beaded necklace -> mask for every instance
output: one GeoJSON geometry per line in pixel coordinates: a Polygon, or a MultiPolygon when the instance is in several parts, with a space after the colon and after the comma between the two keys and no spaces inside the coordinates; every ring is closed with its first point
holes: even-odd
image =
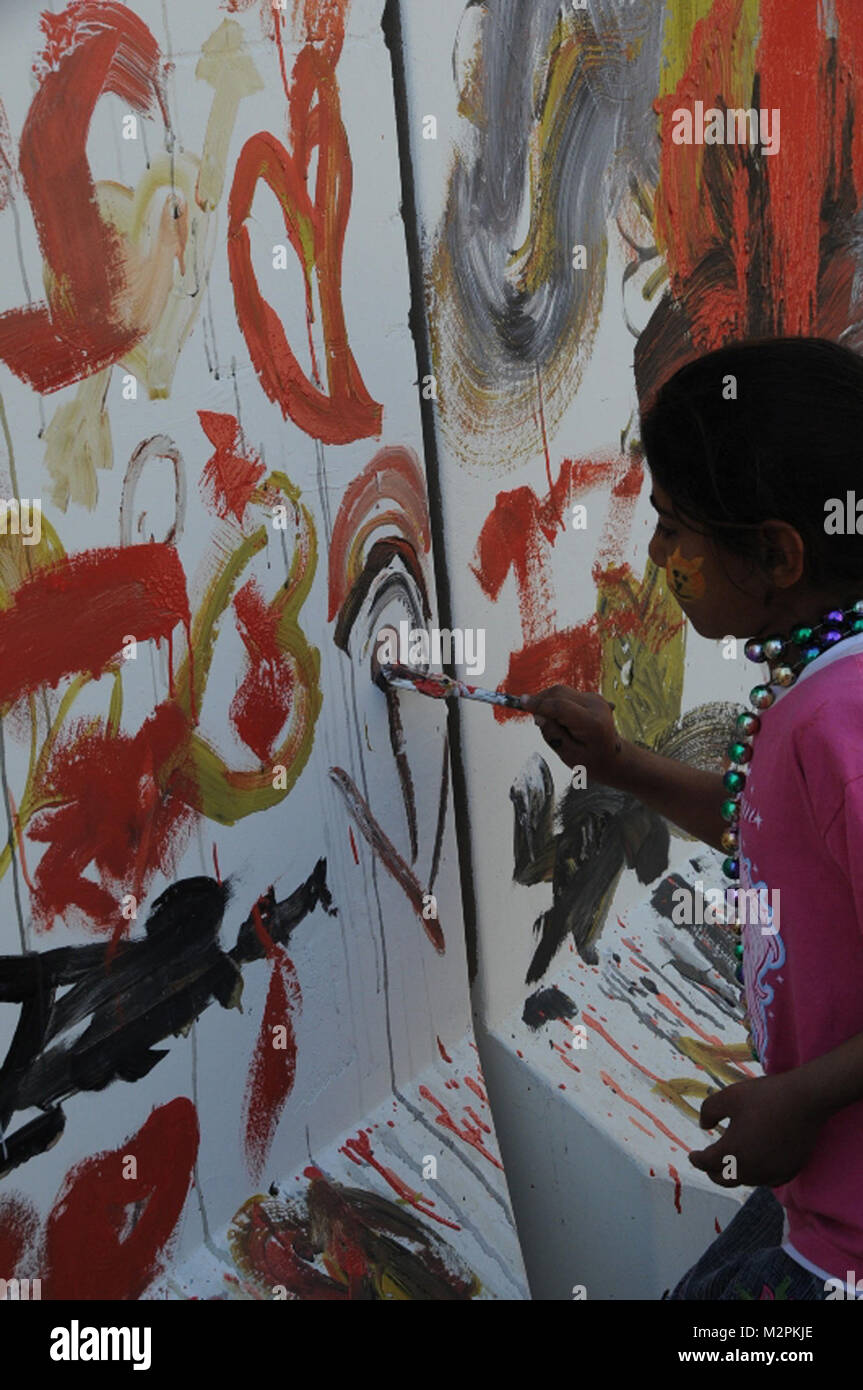
{"type": "MultiPolygon", "coordinates": [[[[723,783],[730,796],[721,804],[720,813],[727,826],[720,843],[727,854],[721,869],[730,880],[740,881],[739,845],[740,800],[746,783],[746,768],[753,758],[753,742],[761,727],[759,715],[772,706],[777,698],[770,686],[788,688],[796,682],[801,672],[821,655],[849,637],[863,633],[863,600],[858,600],[846,608],[829,610],[815,626],[799,624],[792,629],[789,637],[772,636],[762,641],[750,638],[744,649],[747,658],[756,663],[767,663],[769,675],[764,682],[755,686],[750,693],[752,709],[742,713],[736,720],[734,740],[728,745],[727,754],[731,765],[723,778],[723,783]],[[791,659],[791,648],[796,648],[799,654],[795,659],[791,659]]],[[[739,912],[735,912],[730,925],[737,939],[734,948],[738,964],[735,972],[738,983],[743,983],[742,960],[742,925],[739,912]]],[[[758,1057],[749,1033],[753,1056],[758,1057]]]]}

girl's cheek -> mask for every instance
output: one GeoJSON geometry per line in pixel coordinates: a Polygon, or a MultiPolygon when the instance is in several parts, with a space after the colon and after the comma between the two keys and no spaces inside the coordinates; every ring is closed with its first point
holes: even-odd
{"type": "Polygon", "coordinates": [[[678,546],[667,559],[665,568],[669,588],[678,600],[682,602],[698,601],[703,598],[706,590],[706,584],[703,572],[704,556],[683,557],[678,546]]]}

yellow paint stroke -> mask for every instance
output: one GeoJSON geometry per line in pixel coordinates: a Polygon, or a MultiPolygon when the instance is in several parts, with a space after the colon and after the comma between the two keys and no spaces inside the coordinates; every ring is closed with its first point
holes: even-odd
{"type": "Polygon", "coordinates": [[[678,546],[667,562],[666,572],[669,585],[677,597],[684,602],[701,599],[705,592],[705,580],[702,573],[703,557],[694,557],[690,559],[683,557],[678,546]]]}
{"type": "MultiPolygon", "coordinates": [[[[543,196],[543,190],[552,188],[554,171],[560,159],[560,142],[568,133],[569,109],[576,101],[584,80],[584,71],[602,60],[599,42],[586,40],[583,30],[577,35],[567,31],[559,17],[555,26],[547,59],[548,67],[540,120],[531,132],[530,149],[530,204],[532,211],[531,223],[525,242],[510,257],[510,265],[525,260],[517,281],[518,289],[533,294],[555,275],[560,252],[555,199],[543,196]]],[[[598,249],[597,271],[603,283],[607,256],[607,241],[604,237],[598,249]]]]}
{"type": "Polygon", "coordinates": [[[196,204],[205,212],[212,211],[219,203],[223,190],[228,151],[240,103],[244,98],[264,89],[264,83],[246,47],[241,26],[235,21],[226,19],[203,43],[195,74],[197,79],[208,83],[214,90],[201,159],[195,195],[196,204]]]}
{"type": "Polygon", "coordinates": [[[664,18],[663,41],[660,63],[660,77],[659,94],[662,98],[674,91],[685,71],[690,53],[693,31],[697,23],[706,17],[713,7],[714,0],[666,0],[664,18]]]}
{"type": "Polygon", "coordinates": [[[113,464],[113,449],[109,415],[105,408],[106,396],[111,377],[109,368],[81,381],[72,399],[57,408],[45,431],[45,466],[53,481],[50,501],[65,513],[70,502],[94,511],[98,498],[97,469],[110,470],[113,464]]]}
{"type": "MultiPolygon", "coordinates": [[[[178,779],[174,790],[202,814],[227,826],[252,813],[274,807],[288,795],[311,755],[315,726],[322,704],[319,650],[309,645],[297,618],[309,593],[317,564],[317,542],[313,517],[299,500],[300,490],[282,473],[272,472],[262,486],[261,494],[278,490],[292,502],[297,518],[297,538],[287,580],[269,606],[278,618],[276,632],[279,648],[291,662],[294,698],[288,730],[282,745],[273,755],[272,763],[252,770],[231,770],[203,736],[192,732],[188,745],[173,765],[160,770],[160,783],[178,779]],[[285,767],[285,786],[273,787],[275,766],[285,767]]],[[[191,722],[200,711],[218,632],[218,625],[250,560],[267,545],[268,532],[266,524],[241,542],[211,584],[195,618],[192,630],[193,676],[187,654],[176,676],[176,700],[191,722]]]]}
{"type": "MultiPolygon", "coordinates": [[[[725,1044],[717,1046],[689,1036],[681,1035],[674,1038],[675,1046],[695,1064],[703,1067],[721,1088],[747,1079],[747,1073],[731,1063],[736,1062],[744,1063],[751,1060],[751,1053],[747,1044],[725,1044]]],[[[701,1102],[716,1089],[700,1079],[683,1077],[670,1079],[656,1083],[652,1088],[655,1093],[661,1095],[681,1112],[699,1123],[700,1107],[696,1109],[686,1101],[685,1096],[696,1096],[701,1102]]]]}
{"type": "Polygon", "coordinates": [[[682,611],[668,591],[664,573],[648,560],[643,580],[639,582],[628,568],[613,567],[600,575],[597,587],[597,618],[601,642],[600,694],[615,705],[615,722],[622,737],[652,748],[681,715],[686,635],[682,611]]]}

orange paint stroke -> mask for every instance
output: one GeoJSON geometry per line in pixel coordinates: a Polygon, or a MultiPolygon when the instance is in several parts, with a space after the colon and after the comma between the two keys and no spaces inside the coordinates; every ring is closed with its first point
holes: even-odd
{"type": "Polygon", "coordinates": [[[656,1136],[639,1121],[632,1116],[627,1116],[629,1122],[639,1129],[650,1138],[655,1140],[656,1136]]]}
{"type": "Polygon", "coordinates": [[[615,1094],[649,1118],[654,1125],[668,1138],[688,1153],[692,1150],[666,1127],[661,1120],[635,1098],[627,1094],[623,1089],[608,1073],[601,1071],[600,1075],[603,1082],[610,1087],[615,1094]]]}
{"type": "Polygon", "coordinates": [[[655,1083],[661,1083],[661,1079],[650,1071],[622,1048],[601,1025],[586,1012],[581,1013],[583,1021],[598,1032],[619,1054],[655,1083]]]}
{"type": "Polygon", "coordinates": [[[467,1087],[486,1105],[488,1104],[488,1099],[486,1094],[482,1087],[469,1076],[465,1076],[464,1080],[467,1087]]]}
{"type": "Polygon", "coordinates": [[[423,473],[417,456],[411,449],[396,446],[380,449],[347,488],[335,521],[329,552],[329,595],[328,622],[335,617],[360,574],[363,562],[363,545],[370,534],[383,526],[394,527],[409,541],[416,555],[430,550],[430,526],[423,473]],[[398,510],[381,513],[376,510],[384,499],[396,502],[398,510]]]}

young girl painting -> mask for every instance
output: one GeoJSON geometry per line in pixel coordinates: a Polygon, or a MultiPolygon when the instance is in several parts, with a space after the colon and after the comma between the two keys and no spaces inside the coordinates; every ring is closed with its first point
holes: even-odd
{"type": "Polygon", "coordinates": [[[720,1186],[752,1185],[755,1189],[728,1227],[670,1294],[675,1299],[816,1299],[863,1294],[863,458],[863,359],[847,348],[822,339],[792,338],[731,345],[688,364],[663,385],[642,413],[641,434],[658,522],[648,550],[695,630],[706,638],[743,637],[753,676],[752,702],[729,731],[728,772],[705,773],[620,740],[610,706],[599,696],[556,686],[527,700],[545,739],[568,766],[584,765],[588,777],[628,791],[675,823],[726,854],[721,869],[730,882],[781,903],[781,913],[743,914],[738,943],[750,1037],[765,1074],[710,1094],[701,1107],[701,1125],[720,1135],[689,1159],[720,1186]],[[861,487],[859,533],[855,487],[861,487]]]}

